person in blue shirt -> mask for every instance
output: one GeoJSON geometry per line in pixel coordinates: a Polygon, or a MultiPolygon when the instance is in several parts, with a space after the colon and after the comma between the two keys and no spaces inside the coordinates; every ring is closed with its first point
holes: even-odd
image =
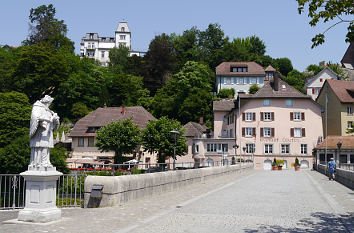
{"type": "Polygon", "coordinates": [[[333,180],[335,179],[336,165],[336,161],[335,163],[334,158],[331,158],[329,162],[328,163],[329,179],[329,180],[333,179],[333,180]]]}

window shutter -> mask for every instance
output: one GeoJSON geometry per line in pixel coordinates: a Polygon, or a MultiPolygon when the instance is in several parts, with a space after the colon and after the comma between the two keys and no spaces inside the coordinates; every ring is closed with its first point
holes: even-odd
{"type": "Polygon", "coordinates": [[[253,117],[252,120],[255,121],[256,121],[256,113],[253,113],[253,117]]]}
{"type": "Polygon", "coordinates": [[[306,136],[305,132],[305,128],[302,128],[302,137],[305,137],[306,136]]]}
{"type": "Polygon", "coordinates": [[[301,114],[301,120],[304,121],[305,119],[305,113],[303,111],[301,114]]]}
{"type": "Polygon", "coordinates": [[[260,128],[260,136],[263,137],[264,136],[263,132],[263,128],[260,128]]]}
{"type": "Polygon", "coordinates": [[[293,114],[294,116],[293,112],[290,112],[290,120],[293,121],[294,119],[293,114]]]}
{"type": "Polygon", "coordinates": [[[271,128],[271,137],[274,137],[275,133],[275,129],[273,128],[271,128]]]}
{"type": "Polygon", "coordinates": [[[242,127],[242,137],[246,136],[245,135],[245,129],[246,128],[242,127]]]}
{"type": "Polygon", "coordinates": [[[271,120],[274,121],[274,112],[271,112],[271,120]]]}
{"type": "Polygon", "coordinates": [[[242,113],[242,121],[245,121],[245,113],[242,113]]]}
{"type": "Polygon", "coordinates": [[[312,88],[312,94],[315,94],[315,88],[312,88]]]}
{"type": "Polygon", "coordinates": [[[262,122],[264,118],[263,117],[263,112],[260,112],[260,117],[262,122]]]}
{"type": "Polygon", "coordinates": [[[256,128],[252,128],[253,137],[256,137],[256,128]]]}
{"type": "Polygon", "coordinates": [[[290,131],[290,136],[293,137],[294,137],[294,128],[291,128],[290,131]]]}

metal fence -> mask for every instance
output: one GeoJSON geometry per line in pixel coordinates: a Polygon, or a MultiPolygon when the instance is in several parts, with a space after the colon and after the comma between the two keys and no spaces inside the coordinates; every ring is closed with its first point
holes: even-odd
{"type": "MultiPolygon", "coordinates": [[[[65,174],[59,178],[57,182],[57,186],[56,205],[61,208],[68,207],[83,207],[84,201],[84,183],[86,174],[77,173],[79,174],[65,174]]],[[[24,208],[25,204],[25,199],[26,183],[23,177],[18,174],[0,174],[0,210],[4,210],[17,209],[24,208]]]]}
{"type": "Polygon", "coordinates": [[[17,174],[3,174],[5,175],[0,175],[0,209],[14,209],[23,208],[25,204],[25,182],[23,177],[17,174]]]}

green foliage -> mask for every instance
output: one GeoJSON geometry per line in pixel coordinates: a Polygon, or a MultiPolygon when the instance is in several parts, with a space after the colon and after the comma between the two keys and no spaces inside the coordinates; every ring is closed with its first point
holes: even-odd
{"type": "Polygon", "coordinates": [[[15,139],[24,135],[29,135],[29,125],[31,110],[31,106],[26,95],[22,93],[14,92],[10,92],[6,93],[0,93],[0,145],[0,149],[8,145],[15,139]]]}
{"type": "Polygon", "coordinates": [[[335,19],[339,20],[330,26],[322,33],[317,34],[316,36],[312,38],[312,48],[313,48],[325,42],[325,33],[332,28],[339,24],[344,23],[349,23],[348,30],[345,41],[350,43],[354,41],[354,21],[352,17],[354,13],[353,0],[341,0],[337,1],[331,0],[332,1],[316,0],[297,0],[298,4],[298,10],[299,14],[305,12],[305,7],[308,8],[308,17],[311,19],[309,23],[310,26],[315,26],[322,21],[325,23],[333,21],[335,19]],[[348,19],[343,18],[343,16],[349,16],[348,19]]]}
{"type": "Polygon", "coordinates": [[[295,161],[294,166],[300,166],[299,159],[296,157],[295,161]]]}
{"type": "Polygon", "coordinates": [[[15,70],[15,67],[17,56],[16,50],[8,46],[1,47],[0,45],[0,92],[8,92],[12,90],[12,84],[11,86],[12,81],[12,77],[15,70]]]}
{"type": "Polygon", "coordinates": [[[300,72],[296,70],[292,70],[294,71],[289,72],[287,77],[284,77],[284,81],[286,82],[293,87],[303,93],[305,93],[304,87],[305,83],[305,79],[304,75],[300,72]]]}
{"type": "Polygon", "coordinates": [[[71,114],[76,120],[81,118],[88,114],[90,112],[86,105],[86,104],[78,102],[74,104],[73,105],[71,109],[71,114]]]}
{"type": "Polygon", "coordinates": [[[96,146],[102,151],[100,152],[107,151],[115,151],[114,163],[120,163],[124,162],[123,154],[129,154],[133,152],[140,143],[140,132],[139,128],[135,125],[131,119],[125,119],[127,120],[113,122],[101,128],[97,132],[97,136],[96,140],[97,140],[96,146]]]}
{"type": "Polygon", "coordinates": [[[12,139],[11,143],[0,149],[0,174],[18,174],[22,172],[27,170],[28,165],[30,161],[31,150],[29,146],[29,135],[23,135],[12,139]]]}
{"type": "Polygon", "coordinates": [[[313,64],[312,64],[310,65],[306,68],[307,73],[308,72],[309,72],[311,76],[317,75],[318,73],[322,71],[323,67],[313,64]]]}
{"type": "Polygon", "coordinates": [[[121,44],[120,44],[118,48],[116,47],[110,49],[109,54],[110,61],[109,66],[117,73],[125,73],[126,71],[126,67],[128,63],[129,52],[129,48],[121,44]]]}
{"type": "Polygon", "coordinates": [[[284,161],[282,160],[276,160],[277,167],[278,166],[283,166],[284,165],[284,161]]]}
{"type": "Polygon", "coordinates": [[[217,97],[225,99],[226,98],[234,98],[235,94],[235,89],[233,88],[223,88],[221,89],[220,89],[218,94],[216,94],[217,97]]]}
{"type": "Polygon", "coordinates": [[[277,161],[275,157],[272,164],[272,166],[277,166],[277,161]]]}
{"type": "Polygon", "coordinates": [[[278,58],[276,59],[275,60],[274,65],[273,67],[277,70],[283,75],[287,76],[289,72],[293,70],[293,67],[291,62],[290,59],[286,58],[278,58]]]}
{"type": "Polygon", "coordinates": [[[205,65],[196,62],[189,61],[185,65],[177,74],[172,77],[166,85],[157,92],[152,101],[151,108],[153,113],[156,117],[167,116],[170,118],[175,118],[180,119],[183,124],[184,124],[190,121],[197,121],[200,117],[204,117],[205,120],[211,119],[212,101],[212,94],[207,91],[212,91],[212,85],[213,75],[210,69],[205,65]],[[192,112],[186,114],[185,108],[192,112]],[[205,99],[195,100],[200,97],[205,98],[205,99]],[[201,107],[197,105],[201,103],[201,107]],[[184,103],[188,106],[183,106],[184,103]]]}
{"type": "Polygon", "coordinates": [[[158,163],[164,163],[167,157],[173,157],[174,149],[174,139],[171,133],[172,130],[176,130],[180,132],[180,135],[176,139],[176,155],[180,156],[184,155],[187,151],[187,139],[183,135],[185,131],[182,125],[176,120],[171,120],[166,117],[162,117],[155,121],[149,121],[142,133],[142,144],[144,147],[144,149],[150,153],[158,153],[158,163]]]}
{"type": "Polygon", "coordinates": [[[257,84],[254,84],[250,86],[249,90],[249,94],[255,94],[259,89],[259,88],[257,84]]]}
{"type": "Polygon", "coordinates": [[[56,167],[57,170],[65,174],[68,174],[70,171],[68,167],[67,166],[66,160],[68,156],[68,154],[65,148],[59,144],[58,144],[54,146],[56,147],[50,149],[50,160],[52,165],[56,167]]]}

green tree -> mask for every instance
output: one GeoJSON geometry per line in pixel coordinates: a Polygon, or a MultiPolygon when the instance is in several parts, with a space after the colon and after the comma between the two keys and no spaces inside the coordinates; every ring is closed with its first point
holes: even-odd
{"type": "Polygon", "coordinates": [[[60,35],[65,36],[67,32],[67,26],[63,20],[59,20],[55,18],[56,11],[53,5],[49,4],[48,6],[42,5],[36,8],[31,8],[29,17],[30,21],[30,34],[28,38],[22,43],[26,45],[31,45],[43,42],[47,42],[51,40],[56,37],[58,38],[60,35]]]}
{"type": "Polygon", "coordinates": [[[29,144],[30,142],[28,134],[26,135],[22,135],[13,139],[13,141],[2,148],[0,148],[0,174],[18,174],[22,172],[27,170],[30,160],[31,148],[30,150],[29,144]]]}
{"type": "Polygon", "coordinates": [[[170,74],[174,71],[176,62],[175,52],[174,49],[173,44],[170,37],[167,34],[163,33],[161,35],[157,35],[150,43],[149,48],[144,58],[144,67],[145,71],[144,80],[145,87],[146,87],[153,93],[155,93],[157,89],[161,88],[167,81],[170,74]]]}
{"type": "Polygon", "coordinates": [[[229,88],[223,88],[225,89],[220,89],[218,94],[217,92],[217,97],[220,98],[234,98],[235,94],[235,89],[233,88],[227,89],[229,88]]]}
{"type": "Polygon", "coordinates": [[[140,143],[140,131],[137,125],[135,125],[131,119],[125,119],[127,120],[113,122],[101,128],[97,132],[97,141],[96,146],[102,151],[100,152],[107,151],[114,151],[115,153],[114,159],[114,163],[119,164],[125,161],[124,154],[129,154],[133,152],[140,143]]]}
{"type": "Polygon", "coordinates": [[[321,70],[322,72],[323,67],[313,64],[309,65],[306,69],[307,73],[308,71],[310,75],[311,76],[317,75],[321,70]]]}
{"type": "Polygon", "coordinates": [[[259,89],[259,88],[257,84],[254,84],[250,86],[249,90],[249,94],[255,94],[259,89]]]}
{"type": "Polygon", "coordinates": [[[86,104],[79,102],[72,104],[71,113],[71,115],[76,118],[74,119],[77,120],[85,116],[90,112],[86,105],[86,104]]]}
{"type": "Polygon", "coordinates": [[[164,163],[168,157],[173,157],[174,149],[174,139],[171,133],[172,130],[176,130],[180,132],[180,136],[176,139],[176,156],[183,156],[187,151],[187,139],[183,136],[184,132],[184,127],[176,120],[171,120],[166,117],[163,117],[155,121],[149,121],[142,133],[142,144],[145,150],[151,153],[158,153],[158,163],[164,163]]]}
{"type": "Polygon", "coordinates": [[[0,148],[4,147],[9,144],[15,139],[24,135],[28,136],[29,132],[29,126],[31,111],[32,108],[30,104],[26,95],[22,93],[14,92],[9,92],[7,93],[0,93],[0,144],[0,148]]]}
{"type": "Polygon", "coordinates": [[[109,66],[117,73],[124,73],[126,72],[126,68],[128,64],[129,50],[129,48],[121,44],[120,44],[118,48],[116,47],[110,49],[109,54],[110,61],[109,66]]]}
{"type": "Polygon", "coordinates": [[[330,26],[322,33],[317,34],[316,36],[312,38],[312,48],[313,48],[325,42],[325,33],[337,25],[343,23],[349,24],[347,30],[346,38],[345,40],[350,43],[354,41],[354,22],[353,17],[354,11],[353,0],[337,0],[339,1],[332,0],[328,1],[320,0],[297,0],[298,4],[298,10],[299,14],[305,13],[305,8],[308,8],[308,17],[311,19],[309,23],[310,26],[316,26],[319,22],[323,21],[323,23],[332,22],[336,19],[337,21],[330,26]],[[346,16],[350,17],[347,19],[345,19],[346,16]]]}
{"type": "Polygon", "coordinates": [[[289,72],[287,77],[284,77],[284,81],[286,82],[293,87],[303,93],[305,93],[304,86],[305,82],[305,78],[302,73],[296,70],[291,70],[293,71],[289,72]]]}
{"type": "Polygon", "coordinates": [[[68,153],[67,151],[62,145],[58,144],[51,148],[50,151],[50,160],[52,165],[56,167],[57,170],[65,174],[67,174],[71,171],[70,170],[67,166],[66,160],[68,157],[68,153]]]}
{"type": "Polygon", "coordinates": [[[290,59],[286,58],[278,58],[276,59],[275,60],[275,65],[274,63],[276,70],[277,70],[283,75],[287,76],[289,72],[293,70],[293,67],[290,59]]]}
{"type": "Polygon", "coordinates": [[[8,92],[12,90],[13,90],[12,84],[11,86],[13,74],[15,70],[16,63],[17,57],[17,49],[7,46],[1,47],[0,45],[0,92],[8,92]]]}

